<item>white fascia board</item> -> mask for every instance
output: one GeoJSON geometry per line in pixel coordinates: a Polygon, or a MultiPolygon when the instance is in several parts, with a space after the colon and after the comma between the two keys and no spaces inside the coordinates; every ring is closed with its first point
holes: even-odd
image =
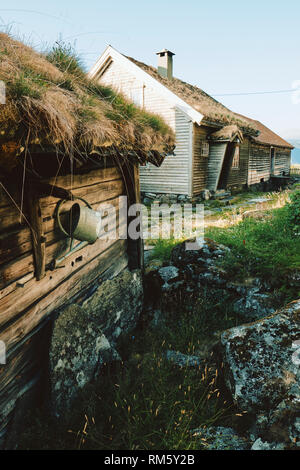
{"type": "Polygon", "coordinates": [[[173,106],[177,108],[185,114],[195,123],[200,125],[204,116],[188,104],[165,86],[127,58],[111,46],[108,46],[103,53],[88,73],[89,78],[95,78],[101,74],[101,69],[108,59],[110,58],[117,61],[122,64],[128,69],[132,71],[133,75],[140,79],[145,85],[155,89],[173,106]]]}

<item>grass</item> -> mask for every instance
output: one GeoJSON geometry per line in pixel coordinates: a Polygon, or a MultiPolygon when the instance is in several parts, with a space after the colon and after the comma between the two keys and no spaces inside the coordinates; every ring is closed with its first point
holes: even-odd
{"type": "Polygon", "coordinates": [[[36,140],[40,143],[57,146],[69,155],[74,152],[85,155],[93,150],[114,145],[126,158],[135,154],[140,159],[148,159],[150,150],[162,154],[171,152],[174,146],[174,133],[160,117],[141,109],[116,92],[89,79],[85,72],[82,62],[72,46],[59,42],[46,54],[38,54],[32,49],[2,33],[0,39],[2,53],[0,64],[0,77],[6,84],[8,103],[0,112],[0,120],[3,137],[14,134],[18,136],[18,143],[25,148],[36,140]]]}
{"type": "Polygon", "coordinates": [[[225,267],[230,268],[233,277],[241,279],[243,277],[256,276],[266,280],[272,286],[279,289],[286,294],[288,300],[292,300],[300,295],[300,291],[299,287],[291,285],[289,280],[289,276],[295,270],[300,269],[300,237],[291,229],[288,206],[268,212],[272,218],[265,220],[246,219],[238,224],[225,229],[211,228],[206,230],[206,236],[213,239],[217,242],[229,246],[231,251],[224,260],[225,267]]]}

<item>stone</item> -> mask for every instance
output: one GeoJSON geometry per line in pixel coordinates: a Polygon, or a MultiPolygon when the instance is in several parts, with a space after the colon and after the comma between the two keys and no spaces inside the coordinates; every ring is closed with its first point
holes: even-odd
{"type": "Polygon", "coordinates": [[[218,426],[219,427],[202,428],[196,429],[192,431],[193,437],[197,436],[201,442],[201,448],[208,450],[245,450],[250,449],[251,444],[246,438],[239,436],[235,430],[231,428],[218,426]]]}
{"type": "Polygon", "coordinates": [[[212,196],[211,192],[207,189],[206,189],[202,191],[201,195],[203,200],[207,201],[208,200],[212,197],[212,196]]]}
{"type": "Polygon", "coordinates": [[[142,277],[140,271],[131,272],[126,269],[116,277],[105,281],[87,298],[83,300],[81,304],[75,303],[67,306],[60,311],[57,318],[54,322],[49,352],[50,366],[50,378],[51,408],[53,413],[58,416],[62,416],[69,411],[73,400],[77,395],[79,390],[92,381],[98,376],[104,364],[110,363],[121,360],[116,348],[118,338],[129,332],[136,324],[142,309],[143,297],[142,277]]]}
{"type": "Polygon", "coordinates": [[[147,198],[149,197],[144,197],[142,202],[144,202],[142,203],[148,206],[152,204],[153,203],[153,199],[147,198]]]}
{"type": "Polygon", "coordinates": [[[167,350],[165,354],[167,360],[171,362],[175,365],[182,368],[191,367],[193,367],[198,368],[202,363],[203,365],[203,359],[199,358],[198,356],[190,355],[183,354],[177,351],[167,350]]]}
{"type": "Polygon", "coordinates": [[[262,293],[260,289],[256,287],[252,288],[246,288],[243,297],[236,301],[233,305],[234,311],[244,318],[248,321],[254,321],[274,313],[276,309],[274,307],[274,299],[272,295],[266,293],[262,293]]]}
{"type": "Polygon", "coordinates": [[[272,213],[268,213],[262,210],[250,210],[252,211],[247,211],[242,214],[242,218],[245,219],[249,219],[249,218],[253,219],[262,220],[269,220],[273,218],[273,217],[272,213]]]}
{"type": "MultiPolygon", "coordinates": [[[[163,263],[164,262],[160,259],[152,259],[149,261],[147,261],[147,265],[145,269],[145,274],[147,274],[153,271],[157,271],[158,270],[162,267],[163,263]]],[[[151,255],[151,252],[150,253],[151,255]]]]}
{"type": "Polygon", "coordinates": [[[258,438],[253,444],[251,448],[251,450],[257,451],[258,449],[259,451],[266,450],[284,450],[284,445],[280,443],[276,443],[272,442],[272,443],[262,441],[261,438],[258,438]]]}
{"type": "Polygon", "coordinates": [[[225,366],[224,374],[225,382],[232,395],[234,401],[239,408],[256,416],[256,435],[264,441],[281,443],[286,448],[296,448],[300,441],[300,425],[299,420],[300,398],[299,343],[300,331],[300,299],[270,316],[250,324],[233,328],[222,333],[220,345],[222,360],[225,366]]]}
{"type": "Polygon", "coordinates": [[[170,282],[174,282],[174,280],[178,279],[178,277],[179,271],[177,267],[173,266],[167,266],[159,269],[158,272],[165,284],[169,284],[170,282]]]}
{"type": "Polygon", "coordinates": [[[222,357],[227,367],[227,374],[226,381],[235,401],[241,409],[254,412],[269,410],[276,407],[278,403],[289,396],[299,399],[299,368],[292,360],[295,350],[293,344],[299,339],[300,331],[300,301],[296,301],[271,316],[247,325],[244,325],[227,330],[221,336],[222,357]]]}
{"type": "Polygon", "coordinates": [[[157,194],[153,193],[145,193],[145,197],[150,198],[148,199],[152,199],[152,200],[157,198],[157,194]]]}

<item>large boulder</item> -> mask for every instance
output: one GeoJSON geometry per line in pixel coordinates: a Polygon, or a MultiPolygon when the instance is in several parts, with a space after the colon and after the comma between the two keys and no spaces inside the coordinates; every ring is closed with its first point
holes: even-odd
{"type": "Polygon", "coordinates": [[[256,415],[256,431],[266,442],[285,442],[285,446],[293,446],[300,438],[299,420],[300,398],[300,374],[298,353],[300,333],[300,300],[294,302],[271,316],[265,318],[254,323],[233,328],[224,332],[221,336],[221,349],[222,359],[225,364],[225,380],[235,402],[241,410],[247,411],[256,415]]]}
{"type": "Polygon", "coordinates": [[[171,263],[179,269],[177,278],[186,280],[187,290],[197,292],[199,286],[209,285],[210,291],[223,289],[226,293],[226,295],[230,294],[233,305],[233,310],[238,314],[240,318],[246,321],[254,321],[274,313],[276,309],[276,303],[279,301],[268,290],[268,286],[264,285],[259,279],[244,279],[237,283],[232,281],[232,274],[230,268],[225,268],[224,260],[230,253],[230,249],[209,239],[204,239],[203,245],[195,244],[195,239],[187,241],[189,243],[194,242],[196,249],[187,249],[186,242],[176,245],[173,249],[171,255],[171,263]]]}
{"type": "Polygon", "coordinates": [[[193,437],[198,437],[200,445],[198,448],[208,450],[245,450],[249,449],[251,445],[249,441],[243,437],[239,436],[234,429],[225,427],[219,426],[215,427],[194,429],[192,432],[193,437]]]}
{"type": "Polygon", "coordinates": [[[143,296],[142,277],[139,271],[132,272],[125,270],[113,279],[104,281],[91,295],[80,304],[74,303],[61,310],[54,324],[49,353],[50,359],[50,371],[51,405],[53,413],[61,416],[70,409],[73,400],[80,389],[97,377],[104,364],[120,360],[116,347],[117,341],[120,336],[128,333],[136,324],[142,308],[143,296]]]}

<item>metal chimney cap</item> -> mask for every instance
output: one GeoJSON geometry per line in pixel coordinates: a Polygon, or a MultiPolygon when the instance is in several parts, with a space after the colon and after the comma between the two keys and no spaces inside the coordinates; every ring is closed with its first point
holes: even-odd
{"type": "Polygon", "coordinates": [[[165,48],[165,49],[162,50],[156,53],[156,55],[163,55],[167,54],[169,56],[173,56],[176,54],[174,53],[169,50],[165,48]]]}

